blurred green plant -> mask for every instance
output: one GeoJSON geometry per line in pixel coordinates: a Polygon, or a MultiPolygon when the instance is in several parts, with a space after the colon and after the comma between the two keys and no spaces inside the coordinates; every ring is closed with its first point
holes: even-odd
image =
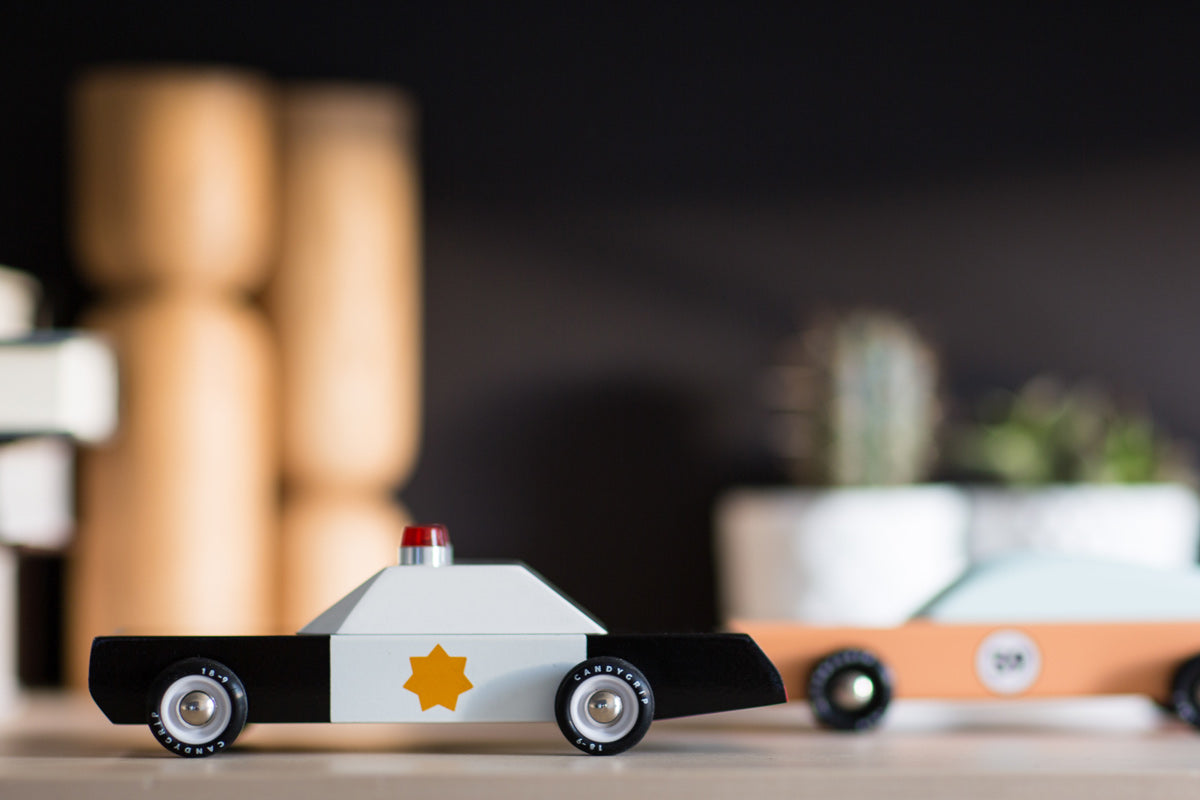
{"type": "Polygon", "coordinates": [[[942,411],[938,395],[938,357],[909,321],[890,311],[862,309],[839,313],[825,313],[815,320],[813,325],[784,345],[782,363],[774,370],[769,401],[776,414],[776,442],[798,482],[834,485],[893,485],[919,482],[927,476],[937,455],[936,441],[942,411]]]}
{"type": "Polygon", "coordinates": [[[1162,434],[1146,414],[1124,410],[1110,397],[1094,385],[1067,386],[1055,378],[1043,376],[1031,380],[1017,392],[994,392],[981,403],[978,422],[962,427],[951,435],[947,456],[953,468],[1011,485],[1028,485],[1052,483],[1136,483],[1163,482],[1196,483],[1195,461],[1189,447],[1162,434]]]}

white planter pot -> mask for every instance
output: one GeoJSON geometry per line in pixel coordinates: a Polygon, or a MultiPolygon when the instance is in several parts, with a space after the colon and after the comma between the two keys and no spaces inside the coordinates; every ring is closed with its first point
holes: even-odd
{"type": "Polygon", "coordinates": [[[1020,552],[1040,552],[1112,560],[1163,567],[1193,566],[1197,559],[1200,530],[1200,504],[1195,493],[1186,487],[1163,484],[1159,485],[1102,485],[1056,486],[1033,489],[974,489],[970,491],[972,511],[968,539],[970,560],[977,562],[1020,552]]]}
{"type": "Polygon", "coordinates": [[[723,497],[716,514],[716,552],[723,618],[791,619],[817,624],[872,625],[885,626],[901,623],[967,568],[966,532],[970,511],[965,493],[953,486],[928,485],[892,488],[738,490],[723,497]]]}

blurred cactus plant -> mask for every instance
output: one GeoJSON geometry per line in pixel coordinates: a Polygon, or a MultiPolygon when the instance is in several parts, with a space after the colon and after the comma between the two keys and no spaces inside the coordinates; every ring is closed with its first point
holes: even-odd
{"type": "Polygon", "coordinates": [[[908,319],[887,311],[862,309],[821,315],[810,328],[785,344],[782,364],[774,369],[769,401],[777,416],[776,440],[797,482],[833,485],[895,485],[919,482],[927,476],[937,455],[936,440],[941,414],[938,392],[938,358],[908,319]]]}
{"type": "Polygon", "coordinates": [[[1058,380],[1043,376],[1030,381],[1016,393],[993,393],[982,402],[979,422],[955,432],[949,454],[956,468],[1012,485],[1055,483],[1129,483],[1172,482],[1196,485],[1194,458],[1188,447],[1158,432],[1148,415],[1123,411],[1110,397],[1094,386],[1068,387],[1058,380]]]}

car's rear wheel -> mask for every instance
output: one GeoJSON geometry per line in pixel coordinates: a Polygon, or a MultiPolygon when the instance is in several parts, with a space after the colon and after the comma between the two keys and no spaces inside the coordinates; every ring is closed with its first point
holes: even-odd
{"type": "Polygon", "coordinates": [[[648,730],[654,716],[654,695],[649,683],[643,674],[631,663],[618,658],[602,657],[584,661],[569,671],[560,684],[555,701],[556,720],[563,734],[576,748],[591,755],[612,755],[625,751],[637,744],[648,730]]]}
{"type": "Polygon", "coordinates": [[[887,709],[892,697],[892,684],[889,671],[878,658],[862,650],[847,649],[835,652],[820,660],[810,674],[808,684],[808,698],[816,718],[821,725],[838,730],[859,731],[871,728],[879,723],[887,709]]]}
{"type": "Polygon", "coordinates": [[[175,663],[162,672],[154,682],[148,698],[148,723],[157,740],[169,751],[184,757],[206,757],[225,750],[232,744],[245,726],[248,713],[248,702],[243,684],[234,672],[224,665],[210,659],[192,658],[175,663]]]}
{"type": "Polygon", "coordinates": [[[1176,670],[1171,683],[1170,707],[1179,718],[1200,729],[1200,654],[1186,661],[1176,670]]]}

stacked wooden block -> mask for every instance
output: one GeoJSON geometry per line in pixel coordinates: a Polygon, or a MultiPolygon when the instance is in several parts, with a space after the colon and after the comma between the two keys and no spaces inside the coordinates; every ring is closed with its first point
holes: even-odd
{"type": "Polygon", "coordinates": [[[86,455],[81,474],[81,536],[73,561],[69,671],[76,684],[83,679],[90,637],[118,629],[181,633],[248,633],[289,628],[393,558],[402,520],[388,495],[412,467],[417,447],[419,368],[416,185],[405,107],[393,94],[331,88],[280,94],[263,78],[238,72],[109,70],[85,78],[75,96],[76,253],[85,275],[104,295],[87,324],[111,336],[122,366],[122,408],[119,432],[111,443],[86,455]],[[270,315],[255,305],[254,297],[266,287],[270,315]],[[281,526],[281,474],[287,478],[281,526]]]}
{"type": "Polygon", "coordinates": [[[288,630],[298,629],[380,567],[394,563],[405,519],[390,498],[390,492],[407,478],[414,465],[419,437],[420,336],[418,202],[417,174],[412,156],[414,120],[402,98],[385,90],[316,87],[286,92],[283,101],[282,170],[283,179],[280,266],[267,301],[279,333],[284,399],[282,407],[282,463],[285,482],[283,522],[283,623],[288,630]]]}
{"type": "Polygon", "coordinates": [[[274,104],[270,86],[254,77],[226,73],[112,71],[93,75],[82,83],[75,100],[76,253],[85,275],[104,295],[85,323],[111,337],[120,361],[122,407],[118,432],[110,444],[86,454],[80,474],[80,533],[70,606],[73,616],[71,671],[78,678],[91,636],[121,627],[159,633],[179,628],[199,633],[245,632],[270,626],[274,613],[272,551],[275,517],[277,383],[274,350],[267,319],[247,298],[265,283],[273,256],[276,172],[274,104]]]}

